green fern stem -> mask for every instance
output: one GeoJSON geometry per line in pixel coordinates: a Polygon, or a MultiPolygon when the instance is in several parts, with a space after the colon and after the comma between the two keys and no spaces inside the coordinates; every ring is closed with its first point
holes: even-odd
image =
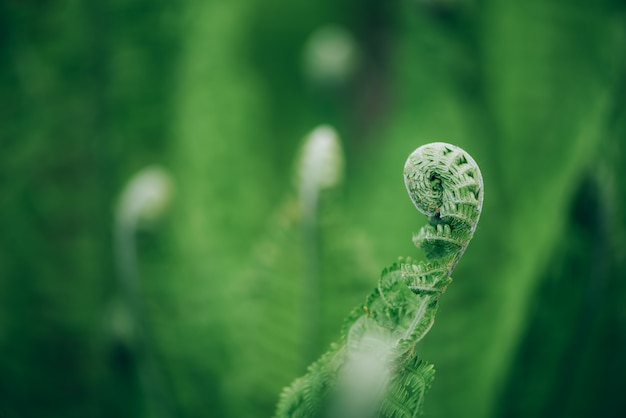
{"type": "Polygon", "coordinates": [[[424,395],[434,378],[434,368],[417,357],[414,347],[429,330],[433,324],[440,296],[451,282],[450,276],[474,234],[481,213],[483,198],[483,182],[478,165],[465,151],[453,145],[437,142],[418,147],[409,157],[404,168],[405,185],[412,200],[418,210],[430,219],[414,238],[414,243],[425,251],[428,261],[418,263],[408,258],[402,259],[383,271],[377,287],[367,298],[364,305],[356,308],[346,321],[340,342],[332,345],[330,350],[308,368],[308,373],[283,391],[278,405],[276,418],[340,417],[344,418],[391,417],[414,417],[421,412],[424,395]]]}

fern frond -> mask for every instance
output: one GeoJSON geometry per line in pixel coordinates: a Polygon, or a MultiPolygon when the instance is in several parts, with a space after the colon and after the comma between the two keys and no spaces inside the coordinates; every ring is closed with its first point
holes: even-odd
{"type": "Polygon", "coordinates": [[[424,396],[434,377],[434,368],[418,358],[414,347],[427,333],[434,322],[439,298],[451,281],[450,275],[473,235],[482,209],[483,185],[479,169],[474,160],[462,149],[446,143],[432,143],[419,148],[410,155],[405,166],[405,183],[410,196],[417,209],[429,217],[429,222],[414,238],[415,244],[426,252],[427,262],[417,263],[410,259],[400,260],[382,272],[378,285],[367,298],[364,305],[355,309],[346,321],[341,341],[309,368],[307,375],[297,380],[283,394],[279,403],[276,418],[307,417],[356,418],[379,417],[394,418],[415,417],[421,412],[424,396]]]}

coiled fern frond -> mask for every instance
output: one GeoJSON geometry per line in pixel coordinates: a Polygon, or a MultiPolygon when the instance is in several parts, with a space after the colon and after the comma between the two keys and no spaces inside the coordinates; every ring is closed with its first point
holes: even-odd
{"type": "Polygon", "coordinates": [[[414,238],[414,243],[425,251],[428,261],[418,263],[409,258],[402,259],[383,271],[377,287],[366,299],[365,304],[356,308],[346,321],[341,341],[332,345],[329,351],[309,367],[308,373],[286,388],[281,396],[276,414],[276,418],[315,417],[357,418],[378,417],[415,417],[420,413],[425,395],[434,377],[434,368],[419,358],[415,351],[415,346],[429,330],[433,324],[440,296],[451,282],[451,274],[473,236],[481,213],[483,198],[483,184],[479,167],[469,154],[454,145],[438,142],[419,147],[409,157],[404,168],[404,177],[407,190],[417,209],[428,217],[428,222],[414,238]]]}

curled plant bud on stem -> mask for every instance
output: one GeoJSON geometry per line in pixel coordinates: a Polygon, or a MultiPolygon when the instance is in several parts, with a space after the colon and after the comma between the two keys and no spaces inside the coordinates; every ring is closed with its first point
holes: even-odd
{"type": "Polygon", "coordinates": [[[364,305],[356,308],[347,320],[341,340],[317,361],[310,366],[307,374],[296,381],[284,391],[279,402],[276,417],[338,417],[347,418],[380,417],[414,417],[421,411],[424,395],[434,378],[434,369],[416,356],[415,346],[425,335],[433,324],[440,296],[451,282],[450,276],[474,234],[482,210],[483,184],[479,167],[469,154],[454,145],[438,142],[419,147],[409,156],[404,169],[405,184],[410,197],[418,210],[429,217],[429,221],[414,238],[414,243],[425,251],[428,260],[418,263],[408,258],[401,260],[383,271],[377,288],[368,296],[364,305]]]}

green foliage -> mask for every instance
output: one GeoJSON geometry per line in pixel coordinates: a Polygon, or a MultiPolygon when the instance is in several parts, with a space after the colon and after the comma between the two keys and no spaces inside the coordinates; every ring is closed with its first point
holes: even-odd
{"type": "MultiPolygon", "coordinates": [[[[447,291],[434,328],[418,345],[420,356],[437,365],[437,381],[429,391],[423,412],[428,417],[624,417],[626,298],[626,183],[624,138],[626,134],[626,8],[622,1],[494,0],[486,2],[441,0],[390,2],[345,0],[332,2],[156,0],[24,1],[0,0],[0,372],[0,417],[259,417],[273,414],[277,393],[341,336],[337,327],[350,306],[360,305],[383,264],[412,250],[410,241],[397,238],[421,226],[401,188],[398,168],[415,145],[445,139],[471,151],[479,160],[489,196],[477,234],[454,273],[460,278],[447,291]],[[120,288],[119,247],[115,241],[115,207],[131,176],[154,163],[166,169],[176,186],[168,211],[147,229],[138,224],[124,257],[134,263],[141,287],[136,300],[145,337],[133,336],[120,288]],[[342,138],[343,181],[315,193],[302,194],[293,165],[299,158],[300,139],[320,123],[331,124],[342,138]],[[347,67],[325,67],[313,57],[325,57],[333,65],[343,62],[347,67]]],[[[434,256],[456,240],[451,229],[449,244],[429,246],[434,256]]],[[[438,232],[435,217],[420,239],[438,232]]],[[[417,283],[413,289],[428,294],[432,290],[417,283]]],[[[418,358],[402,367],[420,368],[418,358]]]]}

